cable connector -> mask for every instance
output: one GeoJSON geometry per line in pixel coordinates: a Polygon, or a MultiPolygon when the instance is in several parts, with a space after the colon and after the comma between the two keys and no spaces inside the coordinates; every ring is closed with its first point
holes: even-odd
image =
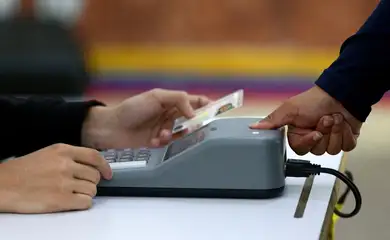
{"type": "Polygon", "coordinates": [[[297,159],[288,159],[286,163],[285,170],[285,176],[288,177],[308,177],[312,175],[319,175],[321,171],[321,165],[311,163],[310,161],[297,159]]]}
{"type": "Polygon", "coordinates": [[[354,216],[358,214],[361,208],[362,202],[362,198],[359,190],[350,178],[342,173],[334,169],[321,167],[321,165],[311,163],[310,161],[297,159],[288,159],[285,165],[285,177],[308,177],[314,175],[320,175],[320,173],[330,174],[334,176],[344,182],[354,195],[356,202],[354,210],[350,213],[345,213],[339,212],[336,208],[334,211],[337,216],[344,218],[349,218],[354,216]]]}

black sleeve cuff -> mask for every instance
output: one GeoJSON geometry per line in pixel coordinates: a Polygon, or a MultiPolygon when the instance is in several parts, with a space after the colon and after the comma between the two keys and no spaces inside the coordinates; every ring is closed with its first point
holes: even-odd
{"type": "Polygon", "coordinates": [[[336,76],[329,74],[325,71],[316,82],[315,84],[343,105],[346,110],[357,119],[362,122],[365,122],[371,111],[371,107],[370,102],[365,99],[364,92],[360,91],[356,88],[359,86],[353,86],[353,83],[349,84],[352,86],[350,86],[341,79],[340,80],[340,76],[336,76]]]}
{"type": "Polygon", "coordinates": [[[367,118],[371,111],[371,107],[378,102],[379,102],[385,93],[389,88],[389,81],[390,73],[388,64],[390,59],[390,49],[388,42],[390,39],[390,35],[358,34],[347,39],[343,44],[341,48],[340,55],[332,64],[329,68],[324,71],[316,82],[316,84],[331,96],[337,100],[354,116],[363,123],[367,118]]]}
{"type": "Polygon", "coordinates": [[[81,102],[68,102],[58,99],[56,100],[52,99],[30,98],[18,111],[22,113],[21,118],[28,122],[18,124],[20,133],[23,134],[23,139],[18,140],[15,135],[11,138],[14,139],[14,143],[20,147],[15,151],[19,156],[24,155],[56,143],[62,143],[77,146],[81,146],[81,134],[84,120],[87,116],[90,109],[95,106],[105,106],[104,104],[96,100],[81,102]]]}
{"type": "Polygon", "coordinates": [[[337,100],[354,116],[363,123],[371,112],[371,107],[381,99],[390,86],[389,82],[390,74],[389,66],[390,58],[390,30],[389,26],[390,22],[390,0],[382,0],[364,24],[357,33],[350,37],[342,44],[339,57],[320,77],[315,83],[331,96],[337,100]]]}
{"type": "Polygon", "coordinates": [[[55,118],[58,118],[59,122],[63,125],[58,127],[56,131],[57,138],[53,139],[53,143],[55,142],[59,142],[77,146],[81,146],[81,135],[83,124],[91,108],[97,106],[105,106],[105,104],[101,102],[94,100],[83,102],[69,102],[62,105],[62,106],[55,110],[57,113],[55,118]]]}

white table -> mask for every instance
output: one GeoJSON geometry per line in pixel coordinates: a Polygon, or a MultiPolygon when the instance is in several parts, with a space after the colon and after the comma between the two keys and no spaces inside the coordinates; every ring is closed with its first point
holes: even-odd
{"type": "MultiPolygon", "coordinates": [[[[173,199],[153,198],[97,198],[94,207],[87,211],[42,215],[12,215],[4,214],[0,215],[0,239],[11,240],[44,240],[48,239],[59,240],[115,240],[119,239],[128,240],[153,240],[157,239],[176,240],[233,240],[243,239],[248,240],[269,239],[274,240],[283,239],[315,240],[319,238],[326,217],[329,213],[328,208],[335,183],[335,176],[325,175],[316,176],[310,195],[303,218],[294,218],[294,214],[305,178],[288,178],[284,196],[276,199],[264,200],[173,199]]],[[[300,158],[289,149],[288,156],[310,160],[325,167],[339,169],[343,154],[341,153],[335,156],[325,155],[319,157],[309,154],[300,158]]]]}

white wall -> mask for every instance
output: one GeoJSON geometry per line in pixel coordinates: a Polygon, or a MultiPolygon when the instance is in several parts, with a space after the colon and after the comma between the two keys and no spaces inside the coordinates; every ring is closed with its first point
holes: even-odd
{"type": "Polygon", "coordinates": [[[85,0],[35,0],[36,3],[35,6],[36,7],[35,12],[37,17],[43,20],[48,19],[55,19],[69,26],[73,25],[74,23],[78,21],[84,9],[85,5],[85,0]]]}
{"type": "MultiPolygon", "coordinates": [[[[35,0],[35,16],[42,20],[55,19],[61,22],[66,25],[70,26],[78,21],[85,7],[86,1],[84,0],[35,0]]],[[[14,16],[19,12],[20,8],[20,0],[0,0],[0,19],[6,19],[14,16]]]]}
{"type": "Polygon", "coordinates": [[[18,12],[20,7],[19,4],[20,4],[19,0],[0,0],[0,20],[8,19],[8,18],[12,17],[18,12]]]}

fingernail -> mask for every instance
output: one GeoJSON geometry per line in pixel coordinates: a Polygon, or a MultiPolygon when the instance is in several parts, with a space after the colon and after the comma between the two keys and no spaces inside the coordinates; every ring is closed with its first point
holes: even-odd
{"type": "Polygon", "coordinates": [[[338,115],[334,115],[335,124],[340,124],[342,120],[340,116],[338,115]]]}
{"type": "Polygon", "coordinates": [[[164,138],[168,138],[171,137],[172,134],[170,133],[172,132],[166,129],[165,129],[161,131],[160,136],[160,137],[164,138]]]}
{"type": "Polygon", "coordinates": [[[258,122],[256,122],[250,125],[252,127],[262,127],[267,126],[268,123],[264,120],[258,122]]]}
{"type": "Polygon", "coordinates": [[[331,126],[332,125],[332,121],[328,118],[325,118],[324,121],[324,126],[327,127],[331,126]]]}
{"type": "Polygon", "coordinates": [[[112,169],[109,173],[109,175],[108,173],[106,177],[102,177],[108,180],[111,180],[113,176],[113,172],[112,169]]]}
{"type": "Polygon", "coordinates": [[[323,136],[324,135],[318,132],[314,135],[313,140],[316,141],[320,140],[323,136]]]}
{"type": "Polygon", "coordinates": [[[158,147],[160,143],[160,140],[156,138],[153,138],[151,141],[151,145],[154,147],[158,147]]]}

